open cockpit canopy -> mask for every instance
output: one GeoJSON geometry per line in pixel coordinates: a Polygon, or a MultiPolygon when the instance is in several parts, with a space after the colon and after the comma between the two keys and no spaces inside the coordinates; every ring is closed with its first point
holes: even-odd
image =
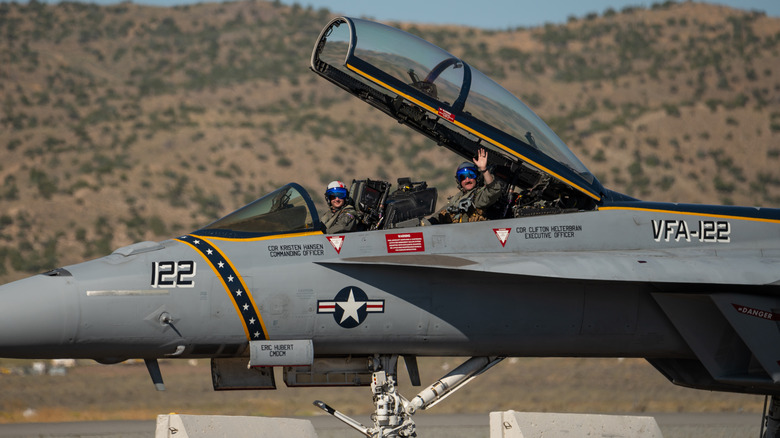
{"type": "Polygon", "coordinates": [[[359,19],[340,17],[331,21],[321,33],[312,54],[311,69],[342,88],[467,159],[476,156],[476,150],[484,146],[489,152],[489,163],[506,171],[497,173],[505,182],[521,188],[530,188],[553,181],[559,196],[570,197],[573,208],[590,209],[603,197],[604,188],[557,135],[531,110],[521,101],[502,87],[468,64],[425,40],[386,25],[359,19]]]}

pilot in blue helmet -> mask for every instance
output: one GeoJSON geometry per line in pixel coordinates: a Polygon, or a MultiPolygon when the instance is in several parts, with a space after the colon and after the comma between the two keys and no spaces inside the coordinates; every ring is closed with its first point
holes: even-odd
{"type": "Polygon", "coordinates": [[[464,162],[456,170],[455,178],[461,193],[449,199],[448,204],[438,215],[430,219],[430,223],[448,223],[473,222],[487,220],[485,213],[487,208],[494,204],[500,198],[502,189],[501,185],[489,171],[487,165],[488,159],[486,150],[482,147],[478,152],[478,156],[470,162],[464,162]]]}
{"type": "Polygon", "coordinates": [[[355,231],[357,224],[357,214],[355,208],[349,203],[349,192],[343,182],[339,181],[333,181],[328,184],[325,192],[325,196],[329,209],[322,220],[325,226],[327,234],[334,234],[355,231]]]}

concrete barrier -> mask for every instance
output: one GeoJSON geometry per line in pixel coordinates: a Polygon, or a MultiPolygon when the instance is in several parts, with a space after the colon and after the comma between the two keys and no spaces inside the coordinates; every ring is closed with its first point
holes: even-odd
{"type": "Polygon", "coordinates": [[[612,415],[518,412],[517,411],[490,412],[490,438],[562,438],[585,437],[638,438],[663,438],[660,430],[654,418],[650,417],[612,415]]]}
{"type": "MultiPolygon", "coordinates": [[[[655,419],[651,417],[611,415],[522,412],[510,411],[490,412],[490,438],[562,438],[585,437],[635,438],[663,438],[655,419]]],[[[317,438],[317,434],[310,420],[258,417],[168,414],[157,417],[155,438],[275,438],[279,437],[300,438],[317,438]]],[[[350,430],[344,436],[358,436],[357,432],[350,430]]]]}
{"type": "Polygon", "coordinates": [[[187,415],[169,414],[167,415],[158,415],[157,420],[155,438],[273,438],[284,437],[307,438],[318,438],[311,421],[306,420],[279,418],[205,415],[187,415]]]}

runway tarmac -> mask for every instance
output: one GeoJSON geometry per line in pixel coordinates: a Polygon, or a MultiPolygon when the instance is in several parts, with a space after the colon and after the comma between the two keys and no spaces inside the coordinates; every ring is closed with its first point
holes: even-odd
{"type": "MultiPolygon", "coordinates": [[[[728,413],[688,413],[672,414],[640,414],[655,417],[665,438],[758,438],[760,429],[760,414],[728,413]]],[[[154,438],[156,421],[151,421],[120,421],[53,423],[28,423],[0,424],[0,438],[154,438]]],[[[418,436],[422,438],[489,438],[489,414],[438,415],[421,413],[414,417],[417,426],[418,436]]],[[[305,418],[312,421],[319,438],[354,437],[362,436],[329,415],[305,418]]],[[[367,426],[370,422],[367,417],[355,418],[367,426]]]]}

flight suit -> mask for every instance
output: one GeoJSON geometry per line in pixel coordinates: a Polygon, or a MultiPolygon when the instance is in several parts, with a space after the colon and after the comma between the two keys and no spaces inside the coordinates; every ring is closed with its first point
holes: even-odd
{"type": "Polygon", "coordinates": [[[502,190],[501,183],[495,179],[492,183],[482,186],[476,187],[466,192],[461,192],[460,196],[450,198],[446,207],[440,212],[436,218],[438,222],[444,224],[449,223],[472,222],[487,220],[485,213],[485,209],[493,204],[500,198],[502,190]]]}
{"type": "Polygon", "coordinates": [[[355,231],[357,224],[357,213],[354,207],[350,205],[346,205],[335,211],[329,209],[323,218],[322,222],[325,224],[327,234],[331,234],[355,231]]]}

